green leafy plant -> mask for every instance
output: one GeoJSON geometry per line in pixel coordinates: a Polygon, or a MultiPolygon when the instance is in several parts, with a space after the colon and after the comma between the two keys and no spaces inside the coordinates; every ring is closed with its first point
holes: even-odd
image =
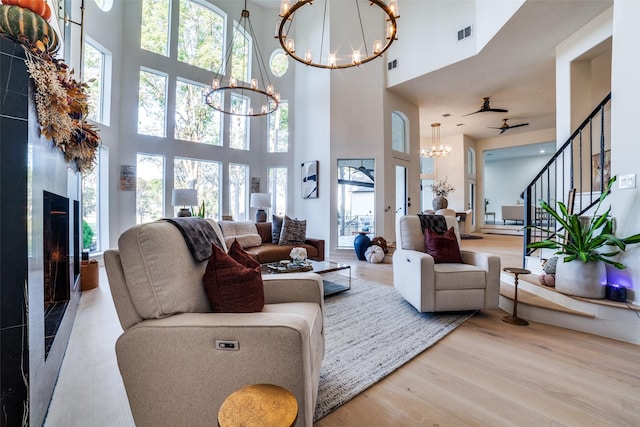
{"type": "Polygon", "coordinates": [[[203,200],[200,206],[196,215],[196,216],[201,218],[205,218],[205,201],[203,200]]]}
{"type": "MultiPolygon", "coordinates": [[[[578,214],[569,214],[567,208],[562,202],[558,202],[558,211],[544,201],[540,201],[541,208],[557,221],[559,225],[563,227],[566,232],[561,235],[557,235],[554,240],[548,239],[528,244],[529,249],[558,249],[555,255],[565,255],[563,261],[568,262],[578,259],[586,263],[592,261],[601,261],[614,266],[619,269],[625,269],[624,265],[609,258],[611,258],[626,250],[626,245],[640,243],[640,233],[624,238],[620,238],[613,235],[614,221],[610,215],[611,207],[608,208],[604,214],[599,215],[598,212],[604,200],[610,193],[613,184],[618,177],[614,176],[608,182],[606,189],[602,193],[599,199],[598,204],[592,218],[586,223],[582,223],[578,214]],[[616,248],[609,252],[601,252],[597,250],[607,246],[616,248]]],[[[539,226],[528,226],[529,229],[534,228],[549,233],[554,232],[539,226]]]]}
{"type": "Polygon", "coordinates": [[[83,249],[90,249],[93,240],[94,232],[90,225],[83,218],[82,227],[83,249]]]}

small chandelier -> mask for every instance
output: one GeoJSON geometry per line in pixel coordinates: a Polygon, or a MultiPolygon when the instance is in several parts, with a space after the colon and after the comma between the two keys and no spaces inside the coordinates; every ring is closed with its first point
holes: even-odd
{"type": "Polygon", "coordinates": [[[355,3],[354,20],[357,18],[362,36],[362,40],[346,43],[353,47],[351,53],[342,55],[336,50],[331,51],[331,47],[324,46],[325,32],[325,25],[327,21],[327,4],[330,0],[324,0],[324,12],[322,24],[322,33],[319,38],[315,54],[311,45],[302,46],[303,50],[297,49],[304,54],[298,54],[295,41],[289,34],[292,25],[294,21],[296,11],[307,5],[312,6],[315,0],[281,0],[280,12],[279,16],[283,19],[276,25],[276,37],[287,54],[297,61],[309,66],[327,69],[340,69],[358,66],[373,60],[381,56],[397,38],[397,30],[396,21],[399,17],[397,0],[389,0],[388,4],[383,0],[365,0],[372,6],[376,6],[384,13],[386,25],[382,26],[379,30],[374,32],[376,38],[369,39],[370,47],[365,38],[365,32],[358,0],[349,0],[355,3]],[[385,41],[381,41],[384,37],[385,41]]]}
{"type": "Polygon", "coordinates": [[[440,123],[431,123],[432,133],[432,146],[429,148],[426,147],[421,149],[421,156],[426,157],[440,157],[447,156],[452,152],[452,147],[448,145],[442,145],[440,139],[440,123]]]}
{"type": "MultiPolygon", "coordinates": [[[[244,34],[249,34],[253,45],[253,51],[257,57],[258,73],[260,79],[252,78],[250,82],[245,82],[231,75],[232,55],[236,31],[232,31],[232,36],[225,53],[224,68],[223,74],[217,74],[205,96],[205,103],[214,109],[228,115],[251,117],[264,116],[274,112],[278,107],[280,99],[280,94],[275,92],[274,87],[270,82],[264,60],[260,51],[247,8],[247,0],[244,5],[238,25],[238,30],[242,29],[244,34]],[[224,102],[224,95],[228,92],[235,92],[247,96],[251,101],[256,97],[263,100],[260,111],[254,111],[249,103],[245,109],[236,108],[230,101],[227,107],[224,102]],[[228,79],[224,79],[225,75],[229,75],[228,79]]],[[[243,38],[243,52],[249,52],[246,48],[246,38],[243,38]]]]}

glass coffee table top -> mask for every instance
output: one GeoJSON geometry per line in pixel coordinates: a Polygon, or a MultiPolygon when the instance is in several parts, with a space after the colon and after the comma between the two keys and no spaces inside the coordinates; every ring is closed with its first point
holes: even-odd
{"type": "MultiPolygon", "coordinates": [[[[348,275],[347,284],[337,283],[323,278],[324,295],[327,296],[342,292],[351,289],[351,269],[350,265],[335,262],[327,260],[319,261],[308,259],[307,262],[313,269],[309,271],[322,275],[333,272],[337,272],[343,270],[348,270],[348,275]]],[[[274,268],[278,263],[262,264],[262,274],[281,274],[289,272],[302,271],[298,269],[280,270],[274,268]]]]}

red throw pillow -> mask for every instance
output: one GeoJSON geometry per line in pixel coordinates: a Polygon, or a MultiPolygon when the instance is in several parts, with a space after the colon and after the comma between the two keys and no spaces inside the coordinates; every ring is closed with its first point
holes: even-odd
{"type": "Polygon", "coordinates": [[[453,226],[444,233],[440,235],[428,228],[425,229],[425,245],[426,253],[433,257],[435,263],[463,263],[456,235],[453,226]]]}
{"type": "Polygon", "coordinates": [[[260,264],[243,251],[238,242],[234,241],[228,254],[216,246],[212,244],[212,254],[208,262],[203,279],[203,284],[213,312],[237,313],[260,312],[264,306],[264,292],[260,264]]]}

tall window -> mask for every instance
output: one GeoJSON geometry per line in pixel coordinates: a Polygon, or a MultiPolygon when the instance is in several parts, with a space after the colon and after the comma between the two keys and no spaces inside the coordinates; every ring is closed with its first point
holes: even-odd
{"type": "Polygon", "coordinates": [[[278,109],[274,112],[268,115],[268,127],[269,131],[268,140],[268,152],[288,152],[289,127],[288,118],[289,113],[288,106],[288,101],[281,99],[278,109]]]}
{"type": "Polygon", "coordinates": [[[243,28],[239,26],[237,22],[234,22],[234,30],[231,61],[232,60],[231,75],[240,81],[250,82],[250,66],[252,41],[250,35],[245,32],[243,28]]]}
{"type": "Polygon", "coordinates": [[[248,183],[249,169],[248,165],[229,163],[229,214],[236,220],[247,220],[248,183]]]}
{"type": "Polygon", "coordinates": [[[164,156],[160,155],[138,153],[136,170],[137,174],[136,193],[136,218],[138,224],[153,221],[163,217],[164,195],[164,156]]]}
{"type": "Polygon", "coordinates": [[[287,197],[288,168],[284,167],[270,167],[268,170],[268,191],[271,195],[272,201],[272,211],[275,215],[282,216],[286,213],[287,197]]]}
{"type": "Polygon", "coordinates": [[[105,102],[108,97],[105,95],[106,59],[107,54],[95,44],[88,40],[84,44],[84,52],[83,79],[88,83],[88,97],[89,109],[88,118],[94,121],[102,123],[107,123],[103,113],[105,110],[105,102]]]}
{"type": "Polygon", "coordinates": [[[170,8],[170,0],[142,0],[141,46],[141,48],[168,57],[169,22],[170,8]]]}
{"type": "Polygon", "coordinates": [[[100,210],[100,187],[99,183],[100,169],[100,149],[97,152],[97,164],[91,171],[83,172],[81,181],[82,189],[82,222],[83,244],[82,249],[91,253],[100,251],[100,218],[99,214],[100,210]]]}
{"type": "Polygon", "coordinates": [[[396,111],[392,112],[392,150],[406,153],[408,152],[407,135],[407,122],[406,117],[402,114],[396,111]]]}
{"type": "Polygon", "coordinates": [[[214,72],[222,72],[222,67],[225,42],[224,37],[225,19],[222,12],[213,5],[204,5],[195,1],[187,0],[180,0],[179,32],[178,37],[177,56],[178,60],[214,72]]]}
{"type": "Polygon", "coordinates": [[[166,99],[167,76],[148,70],[140,70],[139,94],[138,111],[138,133],[148,135],[163,137],[165,136],[166,99]]]}
{"type": "Polygon", "coordinates": [[[337,191],[338,195],[338,247],[352,247],[355,236],[362,231],[371,235],[375,235],[375,219],[374,215],[375,205],[375,159],[339,159],[337,163],[338,169],[337,191]]]}
{"type": "Polygon", "coordinates": [[[175,138],[182,140],[197,142],[215,145],[222,145],[221,138],[221,113],[207,106],[203,101],[203,97],[206,90],[204,86],[185,82],[178,79],[176,83],[175,138]]]}
{"type": "MultiPolygon", "coordinates": [[[[248,120],[246,116],[242,116],[232,115],[230,118],[229,143],[230,148],[245,150],[249,150],[248,120]]],[[[238,94],[232,93],[231,96],[231,103],[232,111],[237,112],[245,112],[249,110],[250,106],[250,98],[242,96],[238,94]]]]}
{"type": "MultiPolygon", "coordinates": [[[[222,167],[220,162],[212,161],[206,161],[184,158],[175,158],[174,163],[174,188],[185,188],[196,189],[198,193],[198,203],[202,204],[204,201],[205,217],[209,218],[220,219],[221,183],[221,173],[222,167]]],[[[174,213],[178,213],[179,207],[176,207],[174,213]]]]}

